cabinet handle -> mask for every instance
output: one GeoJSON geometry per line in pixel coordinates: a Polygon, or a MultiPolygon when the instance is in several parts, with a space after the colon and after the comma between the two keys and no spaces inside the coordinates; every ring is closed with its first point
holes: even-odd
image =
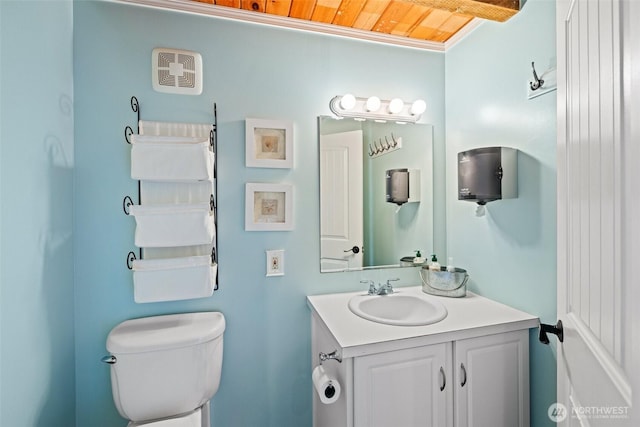
{"type": "Polygon", "coordinates": [[[465,367],[463,363],[461,363],[461,369],[463,376],[461,383],[461,387],[463,387],[466,385],[467,381],[467,372],[465,367]]]}
{"type": "Polygon", "coordinates": [[[443,367],[440,367],[440,373],[442,381],[442,385],[440,387],[440,391],[442,391],[445,389],[446,383],[446,375],[443,369],[443,367]]]}

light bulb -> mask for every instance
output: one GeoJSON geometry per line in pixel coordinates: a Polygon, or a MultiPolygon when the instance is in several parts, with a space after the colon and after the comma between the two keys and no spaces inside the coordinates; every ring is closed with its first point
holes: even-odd
{"type": "Polygon", "coordinates": [[[366,107],[367,111],[373,112],[378,111],[381,105],[381,99],[376,96],[372,96],[367,99],[366,103],[366,107]]]}
{"type": "Polygon", "coordinates": [[[346,110],[350,110],[354,108],[356,104],[356,100],[355,96],[349,93],[343,95],[340,101],[340,105],[342,109],[346,110]]]}
{"type": "Polygon", "coordinates": [[[393,114],[397,114],[401,112],[404,105],[404,103],[400,98],[395,98],[390,101],[388,108],[389,113],[393,114]]]}
{"type": "Polygon", "coordinates": [[[426,103],[423,99],[419,99],[415,101],[414,101],[412,105],[410,110],[411,114],[416,116],[421,114],[425,112],[426,108],[426,103]]]}

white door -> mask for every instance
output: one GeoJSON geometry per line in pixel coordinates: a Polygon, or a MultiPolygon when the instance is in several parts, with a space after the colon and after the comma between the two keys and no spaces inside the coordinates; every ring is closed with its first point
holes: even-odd
{"type": "Polygon", "coordinates": [[[451,361],[451,342],[359,357],[354,359],[354,427],[444,427],[451,426],[450,408],[452,400],[451,361]]]}
{"type": "Polygon", "coordinates": [[[325,135],[320,135],[320,156],[321,180],[320,184],[321,226],[321,271],[342,271],[348,269],[360,269],[363,264],[363,165],[362,130],[325,135]]]}
{"type": "Polygon", "coordinates": [[[454,427],[529,427],[529,361],[528,330],[511,332],[461,340],[454,342],[454,427]]]}
{"type": "MultiPolygon", "coordinates": [[[[564,325],[564,343],[557,342],[558,382],[558,406],[551,409],[549,415],[565,426],[617,426],[630,425],[631,399],[632,344],[638,342],[637,334],[631,334],[631,305],[624,302],[632,293],[631,283],[638,280],[628,275],[632,263],[638,263],[626,249],[632,239],[628,233],[631,220],[624,191],[638,200],[637,189],[630,190],[625,183],[625,153],[632,143],[625,131],[628,120],[639,121],[637,110],[634,118],[625,110],[628,94],[623,83],[626,75],[622,60],[625,55],[625,20],[637,27],[640,20],[637,12],[633,20],[624,12],[633,2],[616,0],[558,1],[557,13],[558,63],[558,214],[557,222],[558,316],[564,325]]],[[[637,157],[633,163],[636,170],[639,166],[637,157]]]]}

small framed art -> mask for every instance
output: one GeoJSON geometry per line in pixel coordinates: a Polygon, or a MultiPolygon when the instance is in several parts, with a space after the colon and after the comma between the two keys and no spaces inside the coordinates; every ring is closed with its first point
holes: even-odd
{"type": "Polygon", "coordinates": [[[246,128],[246,167],[253,167],[276,168],[293,168],[293,122],[282,120],[270,120],[262,119],[248,118],[245,120],[246,128]]]}
{"type": "Polygon", "coordinates": [[[245,206],[245,230],[250,231],[286,231],[293,230],[293,186],[289,184],[257,183],[246,183],[245,206]]]}

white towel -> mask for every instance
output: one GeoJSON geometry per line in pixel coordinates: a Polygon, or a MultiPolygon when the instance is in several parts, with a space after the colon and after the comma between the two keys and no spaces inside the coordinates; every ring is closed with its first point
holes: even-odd
{"type": "Polygon", "coordinates": [[[188,123],[167,122],[147,121],[140,120],[139,123],[139,131],[140,135],[160,136],[202,137],[209,138],[212,130],[212,124],[188,123]]]}
{"type": "Polygon", "coordinates": [[[172,247],[211,244],[215,233],[214,217],[208,203],[194,204],[146,205],[135,205],[130,207],[130,214],[136,218],[135,243],[137,247],[172,247]]]}
{"type": "Polygon", "coordinates": [[[191,257],[145,260],[133,260],[134,301],[140,303],[179,300],[207,297],[212,295],[216,279],[217,269],[217,264],[212,264],[210,256],[195,256],[191,257]]]}
{"type": "Polygon", "coordinates": [[[131,178],[138,180],[167,181],[211,181],[213,177],[213,168],[214,154],[210,148],[209,137],[183,137],[161,136],[148,136],[133,134],[131,140],[132,144],[131,159],[131,178]]]}
{"type": "MultiPolygon", "coordinates": [[[[143,204],[189,203],[193,203],[208,202],[211,194],[213,193],[213,181],[187,182],[163,182],[142,180],[140,183],[141,199],[143,204]]],[[[139,129],[140,135],[155,136],[195,137],[194,138],[210,137],[210,133],[213,129],[212,124],[192,123],[183,123],[148,121],[139,121],[139,129]]]]}

